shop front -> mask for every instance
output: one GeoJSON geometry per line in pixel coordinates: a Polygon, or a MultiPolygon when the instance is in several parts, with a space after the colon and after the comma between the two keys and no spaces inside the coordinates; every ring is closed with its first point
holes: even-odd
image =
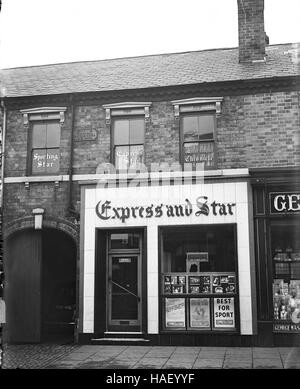
{"type": "Polygon", "coordinates": [[[221,181],[196,184],[177,184],[106,187],[83,183],[81,195],[82,204],[81,219],[81,262],[80,315],[79,330],[82,342],[116,333],[119,337],[140,334],[155,344],[217,344],[247,344],[256,332],[256,305],[252,223],[252,204],[251,189],[246,178],[234,178],[221,181]]]}
{"type": "Polygon", "coordinates": [[[261,281],[257,284],[260,297],[258,304],[259,338],[264,337],[270,345],[300,345],[300,339],[300,209],[300,187],[296,180],[286,177],[276,182],[273,176],[265,179],[257,179],[254,188],[254,210],[256,237],[256,253],[258,272],[258,277],[261,281]]]}

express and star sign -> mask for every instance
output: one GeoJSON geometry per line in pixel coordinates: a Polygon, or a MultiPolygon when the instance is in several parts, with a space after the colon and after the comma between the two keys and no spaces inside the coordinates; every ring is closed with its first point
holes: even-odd
{"type": "Polygon", "coordinates": [[[286,193],[270,193],[271,214],[272,213],[289,213],[300,212],[300,193],[295,193],[290,192],[286,193]]]}
{"type": "Polygon", "coordinates": [[[211,212],[214,216],[221,215],[219,216],[233,215],[236,203],[221,203],[214,201],[210,203],[207,196],[199,196],[196,200],[196,210],[195,208],[189,199],[185,199],[184,204],[165,204],[161,203],[156,205],[152,204],[147,206],[121,206],[117,207],[113,206],[111,201],[99,201],[96,206],[96,213],[99,218],[103,220],[116,219],[120,219],[123,223],[130,218],[159,218],[163,216],[171,217],[181,217],[190,216],[194,213],[196,217],[202,215],[208,216],[211,212]]]}

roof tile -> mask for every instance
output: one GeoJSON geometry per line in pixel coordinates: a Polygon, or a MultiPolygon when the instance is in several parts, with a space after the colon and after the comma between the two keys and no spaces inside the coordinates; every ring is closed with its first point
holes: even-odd
{"type": "Polygon", "coordinates": [[[189,52],[114,59],[97,61],[67,63],[17,68],[5,69],[0,71],[1,87],[2,94],[8,97],[17,97],[37,95],[46,95],[77,92],[89,92],[134,89],[217,82],[245,80],[300,75],[299,51],[300,44],[269,45],[266,49],[267,63],[239,64],[238,59],[238,48],[209,50],[189,52]]]}

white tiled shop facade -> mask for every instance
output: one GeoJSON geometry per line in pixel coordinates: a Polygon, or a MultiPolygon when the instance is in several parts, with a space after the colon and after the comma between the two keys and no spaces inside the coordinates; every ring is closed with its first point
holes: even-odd
{"type": "Polygon", "coordinates": [[[253,236],[250,230],[252,219],[252,197],[248,182],[227,182],[225,183],[216,183],[184,185],[146,186],[114,188],[102,188],[94,186],[82,186],[84,192],[82,208],[84,224],[83,228],[81,268],[83,272],[81,279],[83,294],[81,309],[82,313],[81,321],[83,333],[94,333],[94,325],[95,249],[96,228],[106,228],[147,227],[147,278],[148,334],[159,334],[159,309],[158,260],[159,256],[158,249],[158,227],[163,226],[237,223],[237,246],[240,312],[240,334],[249,335],[253,334],[254,327],[253,323],[254,313],[255,286],[254,281],[253,236]],[[165,211],[162,217],[142,218],[138,216],[129,218],[123,222],[116,219],[102,220],[97,215],[95,209],[98,202],[111,201],[111,207],[147,207],[151,205],[185,205],[185,199],[189,199],[193,208],[193,212],[190,216],[168,217],[165,211]],[[204,215],[196,216],[197,207],[196,200],[200,196],[206,196],[208,205],[214,201],[218,203],[235,203],[233,210],[233,215],[215,215],[210,211],[208,216],[204,215]]]}

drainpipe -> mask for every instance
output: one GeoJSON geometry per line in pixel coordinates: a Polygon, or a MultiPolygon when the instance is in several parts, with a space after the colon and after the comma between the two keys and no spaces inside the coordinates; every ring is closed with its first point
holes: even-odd
{"type": "Polygon", "coordinates": [[[71,136],[70,143],[70,156],[69,177],[69,196],[68,207],[68,211],[76,217],[77,213],[75,211],[73,204],[73,198],[72,194],[73,184],[72,178],[73,174],[73,160],[74,150],[73,152],[74,146],[74,130],[75,112],[74,108],[73,95],[71,95],[70,98],[71,119],[71,131],[70,138],[71,136]]]}
{"type": "Polygon", "coordinates": [[[6,127],[6,121],[7,123],[6,116],[6,109],[4,100],[2,97],[1,102],[1,108],[3,115],[2,137],[1,156],[1,184],[2,184],[0,200],[0,208],[2,211],[3,207],[3,192],[4,186],[4,165],[5,157],[4,159],[5,151],[5,147],[6,127]]]}
{"type": "MultiPolygon", "coordinates": [[[[1,177],[0,175],[1,183],[0,208],[0,216],[2,225],[1,226],[1,231],[0,238],[3,246],[3,202],[4,182],[4,162],[5,148],[6,126],[6,109],[4,101],[4,98],[1,98],[1,108],[3,115],[2,137],[1,152],[1,177]]],[[[2,368],[3,362],[3,346],[4,326],[6,321],[5,318],[6,314],[5,299],[5,294],[0,300],[0,369],[2,368]]],[[[3,257],[2,262],[0,270],[2,273],[1,278],[4,283],[4,274],[3,257]]],[[[3,251],[2,253],[3,256],[3,251]]]]}

